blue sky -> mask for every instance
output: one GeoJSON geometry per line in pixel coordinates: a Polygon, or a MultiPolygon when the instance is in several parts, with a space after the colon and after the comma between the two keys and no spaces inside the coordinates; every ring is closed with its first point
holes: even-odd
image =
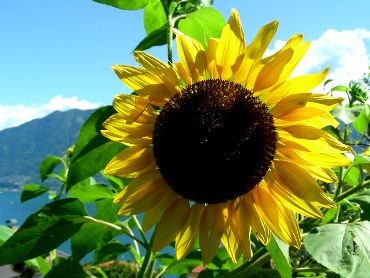
{"type": "MultiPolygon", "coordinates": [[[[0,129],[16,125],[36,117],[40,117],[56,109],[63,110],[73,107],[88,108],[98,105],[110,104],[115,94],[130,92],[118,79],[109,67],[113,64],[124,64],[135,65],[131,52],[137,44],[145,35],[142,19],[142,11],[123,11],[88,0],[39,1],[20,0],[16,1],[0,1],[0,129]]],[[[275,39],[270,47],[272,51],[295,33],[303,33],[306,40],[312,40],[312,46],[307,58],[298,69],[298,74],[323,69],[327,64],[332,66],[332,75],[340,83],[352,78],[359,78],[369,64],[370,42],[370,19],[368,13],[370,9],[370,0],[357,0],[354,5],[348,1],[320,1],[316,0],[295,2],[286,0],[278,1],[215,0],[214,6],[227,18],[232,8],[237,8],[241,17],[248,42],[251,40],[261,26],[275,19],[280,21],[279,29],[275,39]]],[[[164,47],[157,47],[148,52],[164,60],[167,55],[164,47]]]]}

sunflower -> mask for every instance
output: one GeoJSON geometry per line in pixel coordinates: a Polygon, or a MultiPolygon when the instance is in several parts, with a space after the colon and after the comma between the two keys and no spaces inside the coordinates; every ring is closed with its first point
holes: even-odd
{"type": "Polygon", "coordinates": [[[301,241],[295,213],[314,218],[323,217],[319,207],[333,208],[335,204],[323,191],[316,180],[334,184],[338,179],[331,168],[346,165],[351,162],[343,155],[350,149],[321,129],[326,126],[337,126],[338,122],[329,113],[342,99],[310,92],[326,78],[328,68],[321,72],[290,78],[291,73],[309,48],[309,42],[304,42],[301,34],[292,36],[281,49],[273,55],[264,57],[264,53],[277,30],[278,22],[274,21],[262,27],[251,43],[246,46],[243,29],[237,11],[233,9],[219,39],[213,38],[209,40],[206,49],[197,41],[177,31],[176,40],[179,62],[169,65],[143,52],[134,52],[135,58],[141,67],[114,65],[113,69],[123,83],[136,93],[115,96],[113,105],[117,112],[105,121],[102,133],[107,138],[129,146],[111,160],[104,173],[132,179],[116,197],[115,202],[121,204],[120,215],[130,215],[144,213],[143,227],[145,231],[156,225],[152,247],[152,251],[159,251],[175,239],[176,258],[180,259],[186,256],[198,239],[205,265],[212,260],[221,242],[236,263],[242,254],[248,261],[252,256],[250,237],[252,231],[263,244],[269,243],[272,233],[289,245],[300,247],[301,241]]]}

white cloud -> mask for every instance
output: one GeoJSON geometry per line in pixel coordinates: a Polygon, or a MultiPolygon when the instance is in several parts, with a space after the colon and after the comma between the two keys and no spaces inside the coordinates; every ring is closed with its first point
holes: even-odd
{"type": "MultiPolygon", "coordinates": [[[[331,69],[327,79],[333,79],[333,85],[342,84],[346,84],[351,80],[357,80],[362,78],[364,73],[368,72],[368,67],[370,63],[369,59],[370,55],[370,49],[367,49],[365,42],[370,39],[370,31],[365,29],[358,29],[339,31],[330,29],[325,32],[316,40],[311,41],[311,46],[307,53],[293,73],[293,76],[321,71],[329,65],[331,69]]],[[[276,41],[273,49],[268,51],[268,54],[274,53],[284,45],[285,41],[276,41]]]]}
{"type": "Polygon", "coordinates": [[[51,98],[47,103],[39,105],[32,105],[28,106],[20,105],[4,105],[0,104],[0,130],[10,127],[14,127],[31,120],[36,118],[40,118],[45,116],[57,110],[63,111],[75,108],[82,109],[82,110],[95,108],[99,106],[99,104],[93,103],[83,100],[78,100],[78,98],[74,96],[70,98],[65,98],[58,95],[58,96],[51,98]]]}

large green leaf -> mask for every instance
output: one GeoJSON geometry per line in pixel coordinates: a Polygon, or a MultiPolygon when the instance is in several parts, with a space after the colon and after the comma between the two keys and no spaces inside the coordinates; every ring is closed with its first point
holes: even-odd
{"type": "MultiPolygon", "coordinates": [[[[108,226],[101,223],[93,222],[89,223],[86,223],[72,238],[71,244],[73,257],[77,260],[79,260],[95,249],[100,247],[107,243],[113,238],[122,233],[122,231],[115,230],[108,226]],[[90,240],[93,238],[95,240],[90,240]]],[[[102,220],[107,222],[114,223],[118,218],[118,210],[120,209],[120,205],[114,204],[112,197],[96,201],[96,214],[94,217],[95,219],[102,220]]]]}
{"type": "Polygon", "coordinates": [[[144,11],[143,20],[144,18],[144,26],[147,34],[149,34],[157,29],[161,28],[162,26],[167,25],[167,18],[161,2],[161,0],[149,0],[148,5],[145,6],[144,11]]]}
{"type": "Polygon", "coordinates": [[[282,278],[287,278],[292,277],[292,269],[289,262],[289,246],[274,236],[272,236],[270,241],[266,246],[266,248],[271,256],[275,264],[277,270],[280,274],[282,278]]]}
{"type": "Polygon", "coordinates": [[[107,186],[103,184],[83,185],[77,184],[79,185],[73,186],[69,192],[68,197],[73,198],[77,198],[82,202],[93,202],[99,199],[104,199],[109,198],[110,200],[113,196],[112,197],[112,192],[107,186]]]}
{"type": "Polygon", "coordinates": [[[166,269],[166,273],[171,274],[178,274],[176,275],[186,274],[190,273],[195,267],[202,265],[202,261],[199,252],[190,252],[184,259],[180,260],[176,260],[174,257],[167,254],[162,254],[156,257],[157,260],[163,265],[172,265],[166,269]]]}
{"type": "Polygon", "coordinates": [[[42,181],[43,181],[48,178],[48,175],[52,173],[56,166],[62,163],[62,159],[56,156],[48,156],[42,160],[39,167],[40,175],[42,181]]]}
{"type": "Polygon", "coordinates": [[[178,26],[179,30],[189,36],[197,40],[198,40],[205,48],[210,38],[219,38],[221,34],[222,30],[226,23],[224,18],[220,12],[213,8],[209,7],[205,7],[198,10],[190,14],[184,19],[180,20],[178,26]]]}
{"type": "Polygon", "coordinates": [[[341,275],[347,278],[368,277],[370,268],[370,221],[344,224],[328,224],[316,228],[304,238],[305,249],[310,253],[315,260],[332,271],[341,275]]]}
{"type": "Polygon", "coordinates": [[[143,8],[147,5],[148,1],[149,0],[92,0],[98,3],[105,4],[119,9],[128,10],[138,10],[143,8]]]}
{"type": "Polygon", "coordinates": [[[57,278],[61,277],[76,278],[82,278],[91,277],[84,272],[80,264],[71,259],[67,259],[69,260],[64,260],[57,264],[52,270],[48,272],[45,278],[57,278]]]}
{"type": "Polygon", "coordinates": [[[86,213],[82,203],[76,199],[62,199],[48,204],[29,216],[21,227],[0,247],[0,265],[21,262],[44,254],[54,249],[68,239],[79,230],[84,223],[88,221],[85,217],[86,213]]]}
{"type": "Polygon", "coordinates": [[[104,168],[114,155],[123,150],[124,145],[111,141],[101,135],[100,130],[103,128],[102,123],[109,117],[116,112],[112,106],[106,106],[98,109],[88,118],[82,127],[72,155],[70,167],[68,172],[67,185],[67,190],[77,183],[89,177],[94,175],[104,168]]]}
{"type": "Polygon", "coordinates": [[[42,186],[35,184],[29,184],[24,186],[21,195],[21,202],[25,202],[26,201],[37,197],[48,191],[51,188],[48,186],[42,186]]]}
{"type": "Polygon", "coordinates": [[[360,175],[360,170],[356,167],[352,167],[347,170],[346,170],[344,178],[344,182],[349,185],[354,186],[358,185],[358,183],[360,175]]]}
{"type": "Polygon", "coordinates": [[[135,47],[134,51],[142,51],[150,48],[154,46],[158,46],[163,45],[167,43],[167,35],[168,25],[164,25],[156,29],[149,34],[135,47]]]}

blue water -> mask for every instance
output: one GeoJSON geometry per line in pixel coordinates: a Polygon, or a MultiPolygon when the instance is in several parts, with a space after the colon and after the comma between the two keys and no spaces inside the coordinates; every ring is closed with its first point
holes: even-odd
{"type": "Polygon", "coordinates": [[[0,225],[5,225],[6,220],[13,218],[18,219],[18,226],[20,226],[30,214],[36,211],[42,207],[42,206],[50,201],[47,196],[47,194],[40,196],[36,198],[23,203],[20,202],[20,198],[21,192],[0,192],[0,225]]]}

